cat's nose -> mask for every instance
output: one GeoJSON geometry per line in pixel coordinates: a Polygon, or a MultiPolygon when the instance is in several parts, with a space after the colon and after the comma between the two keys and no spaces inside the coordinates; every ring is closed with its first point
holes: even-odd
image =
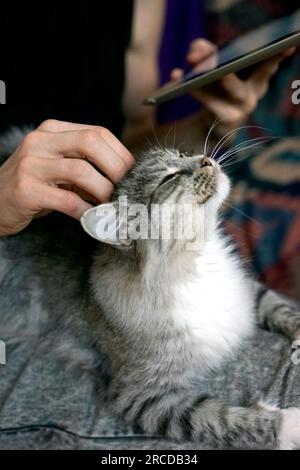
{"type": "Polygon", "coordinates": [[[208,166],[211,166],[209,167],[213,166],[211,160],[206,156],[204,156],[201,162],[201,168],[208,166]]]}

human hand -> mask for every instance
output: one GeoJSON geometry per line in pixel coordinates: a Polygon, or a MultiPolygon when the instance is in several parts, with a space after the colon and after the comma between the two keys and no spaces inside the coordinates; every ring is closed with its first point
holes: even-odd
{"type": "Polygon", "coordinates": [[[35,130],[27,135],[11,157],[0,167],[0,236],[7,236],[18,232],[25,228],[34,218],[44,215],[54,209],[74,218],[79,219],[85,210],[92,207],[91,203],[107,202],[114,192],[114,187],[132,166],[134,162],[133,156],[111,132],[103,127],[83,125],[52,120],[48,120],[43,123],[35,130]]]}
{"type": "MultiPolygon", "coordinates": [[[[269,89],[269,83],[274,74],[278,71],[281,62],[287,57],[294,53],[295,47],[256,65],[252,73],[248,79],[243,80],[236,74],[230,74],[222,78],[217,82],[202,88],[197,89],[193,91],[192,96],[198,100],[212,115],[212,120],[216,119],[220,120],[225,128],[231,127],[234,128],[241,125],[257,107],[258,102],[262,99],[269,89]]],[[[194,71],[208,70],[214,67],[217,62],[217,49],[215,45],[204,39],[197,39],[191,43],[189,51],[187,55],[187,60],[194,71]]],[[[182,78],[183,72],[181,69],[174,69],[171,74],[171,80],[176,81],[182,78]]]]}

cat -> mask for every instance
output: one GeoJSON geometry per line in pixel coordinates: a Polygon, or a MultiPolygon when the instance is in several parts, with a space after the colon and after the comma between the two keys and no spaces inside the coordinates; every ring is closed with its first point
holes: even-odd
{"type": "MultiPolygon", "coordinates": [[[[277,294],[252,280],[234,250],[233,244],[224,235],[220,227],[220,208],[230,192],[230,182],[216,161],[203,155],[193,156],[174,149],[153,147],[140,155],[135,166],[118,186],[112,201],[89,210],[82,217],[82,227],[93,239],[90,244],[96,251],[91,265],[88,238],[80,238],[73,221],[64,229],[64,217],[34,221],[29,229],[14,237],[1,240],[0,247],[4,253],[10,248],[12,266],[4,280],[12,306],[4,300],[1,313],[7,325],[15,323],[12,311],[19,304],[23,306],[20,329],[31,335],[34,327],[25,328],[25,297],[16,298],[17,292],[24,292],[23,280],[29,279],[31,284],[36,277],[39,286],[51,286],[52,294],[39,287],[36,296],[43,304],[43,318],[34,316],[38,335],[71,329],[80,342],[92,345],[101,357],[101,366],[94,370],[100,372],[107,390],[108,402],[115,414],[139,432],[206,444],[215,448],[265,448],[267,443],[275,448],[292,449],[300,447],[300,410],[295,408],[281,409],[262,401],[247,408],[229,406],[216,398],[207,396],[195,384],[195,378],[206,377],[212,371],[222,367],[222,361],[232,358],[247,338],[253,334],[255,324],[285,334],[292,342],[300,337],[300,314],[297,308],[277,294]],[[170,215],[170,228],[175,229],[180,225],[183,207],[184,230],[171,230],[169,237],[163,238],[158,230],[153,238],[150,227],[161,224],[165,226],[170,215]],[[143,213],[143,223],[148,222],[146,233],[137,229],[140,222],[139,211],[143,213]],[[120,202],[125,198],[128,204],[128,213],[125,218],[120,202]],[[152,206],[160,208],[159,217],[150,210],[152,206]],[[79,264],[83,266],[77,277],[73,276],[79,264]],[[86,281],[86,270],[90,271],[90,280],[86,281]],[[56,222],[59,230],[50,232],[56,222]],[[61,279],[68,279],[61,290],[61,279]],[[24,270],[19,259],[26,260],[24,270]],[[66,262],[60,262],[62,253],[66,262]],[[59,237],[64,230],[66,237],[59,237]]],[[[10,155],[23,133],[15,130],[15,135],[0,141],[0,154],[10,155]]],[[[74,362],[80,362],[78,351],[66,340],[58,349],[71,352],[74,362]]],[[[94,357],[82,357],[83,366],[90,361],[89,367],[94,367],[94,357]]],[[[28,295],[28,313],[32,300],[28,295]]],[[[5,275],[5,266],[0,271],[5,275]]]]}
{"type": "Polygon", "coordinates": [[[115,412],[134,427],[149,434],[158,434],[181,440],[204,442],[217,448],[224,447],[241,448],[245,447],[262,448],[268,442],[273,442],[275,448],[291,449],[300,447],[300,410],[293,408],[282,410],[262,402],[248,408],[230,407],[214,398],[203,395],[193,385],[195,377],[204,376],[213,368],[221,367],[223,359],[231,356],[253,332],[255,323],[286,335],[293,341],[300,336],[300,312],[278,295],[252,280],[219,227],[219,211],[230,190],[230,182],[216,161],[203,155],[193,156],[171,149],[153,148],[141,156],[133,169],[120,184],[111,203],[90,209],[82,217],[82,227],[94,238],[102,242],[91,269],[91,287],[95,303],[89,310],[89,320],[94,326],[94,341],[99,348],[110,352],[110,377],[108,381],[108,390],[115,412]],[[167,239],[136,236],[137,213],[135,204],[149,208],[153,204],[160,206],[162,219],[153,219],[165,221],[166,212],[171,212],[173,228],[178,222],[179,207],[185,207],[185,239],[167,239]],[[200,219],[200,236],[192,248],[186,249],[195,215],[200,219]],[[127,218],[121,215],[119,200],[126,197],[131,215],[127,218]],[[125,236],[120,237],[120,228],[125,226],[125,236]]]}

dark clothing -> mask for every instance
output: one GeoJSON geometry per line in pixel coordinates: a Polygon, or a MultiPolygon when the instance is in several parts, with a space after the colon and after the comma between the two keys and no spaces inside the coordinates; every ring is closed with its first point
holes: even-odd
{"type": "Polygon", "coordinates": [[[96,8],[94,2],[86,1],[79,4],[66,2],[49,2],[45,8],[45,3],[40,3],[33,7],[27,3],[23,3],[1,6],[1,18],[0,39],[1,57],[0,79],[5,81],[7,93],[6,105],[0,106],[0,132],[12,125],[32,124],[37,125],[42,121],[49,118],[93,124],[101,124],[118,134],[122,127],[121,97],[124,83],[124,56],[130,37],[133,0],[123,0],[116,6],[115,2],[100,2],[100,7],[96,8]]]}
{"type": "MultiPolygon", "coordinates": [[[[162,40],[159,58],[160,76],[160,83],[164,84],[169,81],[171,71],[175,68],[182,68],[186,72],[190,71],[191,67],[186,60],[186,56],[192,41],[196,39],[207,35],[205,19],[205,4],[204,0],[167,0],[167,6],[162,40]]],[[[157,117],[160,123],[165,123],[171,122],[185,117],[200,110],[200,104],[189,95],[185,95],[169,102],[164,103],[158,107],[158,112],[157,117]]]]}

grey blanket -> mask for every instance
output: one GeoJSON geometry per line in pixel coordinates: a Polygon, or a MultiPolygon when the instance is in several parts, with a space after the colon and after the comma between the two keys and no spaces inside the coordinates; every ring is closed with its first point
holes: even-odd
{"type": "MultiPolygon", "coordinates": [[[[17,236],[0,239],[0,339],[5,340],[7,347],[7,364],[0,366],[0,449],[206,449],[202,443],[196,444],[179,443],[156,436],[145,436],[137,434],[112,414],[107,406],[102,378],[101,359],[93,366],[94,354],[92,345],[83,344],[70,327],[69,338],[50,335],[53,328],[51,313],[52,309],[70,304],[70,314],[87,290],[88,272],[94,248],[93,242],[83,234],[78,224],[58,215],[53,215],[42,220],[33,222],[29,228],[17,236]],[[82,363],[71,367],[63,352],[66,341],[82,353],[82,363]]],[[[222,369],[213,373],[207,380],[199,382],[200,391],[219,398],[232,405],[248,405],[260,399],[278,403],[281,407],[300,406],[300,366],[291,361],[291,346],[288,340],[278,335],[257,329],[255,336],[248,342],[234,359],[227,362],[222,369]]]]}

